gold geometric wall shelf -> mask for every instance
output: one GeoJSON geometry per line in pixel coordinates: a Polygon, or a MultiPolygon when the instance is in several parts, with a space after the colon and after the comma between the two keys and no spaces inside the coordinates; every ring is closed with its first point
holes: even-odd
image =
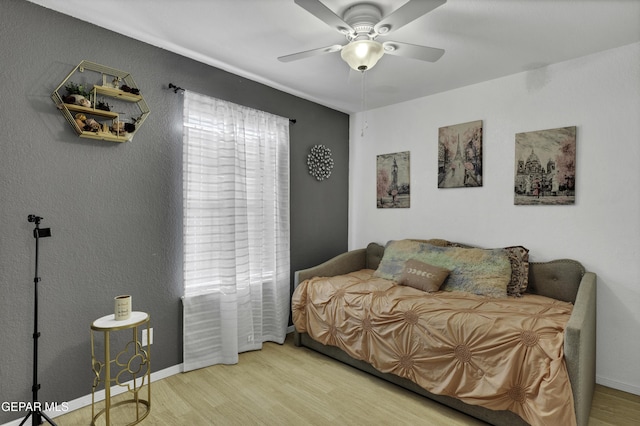
{"type": "Polygon", "coordinates": [[[51,95],[54,102],[65,118],[80,137],[117,142],[123,142],[130,141],[143,124],[150,111],[147,104],[129,73],[83,60],[60,84],[51,95]]]}

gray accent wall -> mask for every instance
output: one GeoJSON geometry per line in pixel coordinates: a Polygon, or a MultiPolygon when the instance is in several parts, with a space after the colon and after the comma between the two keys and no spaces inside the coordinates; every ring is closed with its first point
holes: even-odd
{"type": "MultiPolygon", "coordinates": [[[[154,336],[151,354],[153,372],[182,363],[182,96],[168,89],[169,82],[187,89],[297,120],[291,127],[291,271],[315,265],[347,249],[349,116],[244,78],[20,0],[0,1],[0,121],[3,125],[0,140],[0,402],[31,402],[35,241],[32,234],[34,224],[27,221],[29,213],[43,216],[41,227],[51,227],[52,238],[40,239],[39,285],[40,306],[39,399],[43,402],[67,402],[91,393],[90,325],[95,319],[113,312],[113,296],[131,293],[134,310],[150,312],[154,336]],[[132,73],[152,112],[131,142],[121,144],[79,138],[57,110],[49,95],[82,59],[132,73]],[[307,173],[306,156],[314,144],[324,144],[333,151],[335,166],[331,178],[320,183],[307,173]]],[[[23,417],[25,413],[0,411],[0,424],[23,417]]]]}

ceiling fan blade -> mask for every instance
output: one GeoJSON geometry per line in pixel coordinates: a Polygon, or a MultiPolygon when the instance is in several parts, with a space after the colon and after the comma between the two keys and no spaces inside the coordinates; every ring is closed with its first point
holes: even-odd
{"type": "Polygon", "coordinates": [[[393,41],[388,41],[383,43],[384,51],[385,54],[407,57],[429,62],[436,62],[446,51],[442,49],[393,41]]]}
{"type": "Polygon", "coordinates": [[[343,34],[353,33],[356,31],[341,18],[332,11],[321,2],[318,0],[293,0],[300,6],[316,17],[343,34]]]}
{"type": "Polygon", "coordinates": [[[341,45],[333,45],[330,46],[314,49],[293,54],[283,56],[276,58],[282,62],[289,62],[298,60],[327,53],[331,53],[340,51],[343,46],[341,45]]]}
{"type": "Polygon", "coordinates": [[[383,18],[379,23],[374,26],[375,31],[381,34],[385,34],[391,31],[394,31],[420,17],[447,2],[444,0],[409,0],[409,1],[389,15],[383,18]]]}

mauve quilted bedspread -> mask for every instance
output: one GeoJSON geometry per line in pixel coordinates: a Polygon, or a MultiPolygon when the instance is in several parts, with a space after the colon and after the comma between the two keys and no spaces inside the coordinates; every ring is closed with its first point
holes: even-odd
{"type": "Polygon", "coordinates": [[[379,370],[409,379],[432,393],[456,397],[462,401],[496,410],[511,410],[533,425],[576,425],[572,393],[563,357],[563,332],[572,310],[572,304],[541,296],[528,294],[520,298],[489,298],[461,292],[427,293],[373,276],[373,270],[362,270],[341,276],[306,280],[297,287],[292,298],[293,322],[298,332],[304,332],[323,344],[337,346],[354,358],[366,361],[379,370]]]}

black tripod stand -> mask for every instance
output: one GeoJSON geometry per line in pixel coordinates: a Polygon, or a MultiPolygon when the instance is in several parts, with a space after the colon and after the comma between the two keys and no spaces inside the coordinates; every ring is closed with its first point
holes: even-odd
{"type": "Polygon", "coordinates": [[[38,361],[38,339],[40,336],[38,329],[38,283],[40,279],[38,272],[39,239],[51,236],[50,228],[39,228],[40,222],[43,218],[35,215],[28,215],[28,222],[35,222],[35,228],[33,232],[35,240],[35,267],[34,290],[34,322],[33,345],[33,371],[32,402],[30,411],[20,424],[22,426],[30,416],[32,419],[32,426],[36,426],[42,424],[44,418],[50,425],[57,426],[41,409],[41,404],[38,400],[38,390],[41,389],[37,379],[38,361]]]}

